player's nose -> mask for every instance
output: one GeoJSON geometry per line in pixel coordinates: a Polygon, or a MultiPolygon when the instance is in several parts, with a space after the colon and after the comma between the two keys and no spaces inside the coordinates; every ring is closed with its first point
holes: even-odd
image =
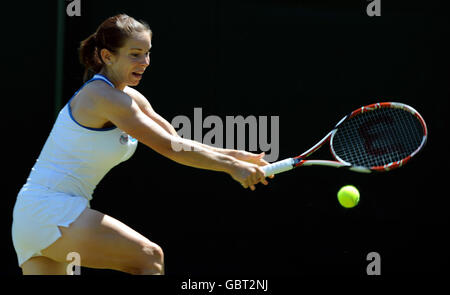
{"type": "Polygon", "coordinates": [[[150,62],[150,57],[151,56],[147,55],[141,60],[141,66],[145,66],[145,67],[149,66],[150,62]]]}

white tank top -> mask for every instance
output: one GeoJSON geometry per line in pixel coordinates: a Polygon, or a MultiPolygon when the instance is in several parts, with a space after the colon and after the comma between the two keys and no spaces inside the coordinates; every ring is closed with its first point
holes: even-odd
{"type": "Polygon", "coordinates": [[[118,164],[130,158],[136,150],[138,141],[116,127],[104,128],[91,128],[83,126],[74,119],[71,112],[70,102],[82,88],[92,81],[101,80],[113,87],[115,86],[104,76],[97,74],[83,85],[73,96],[60,112],[48,138],[23,188],[31,187],[35,184],[47,187],[48,189],[73,195],[81,195],[91,201],[94,189],[108,171],[118,164]]]}

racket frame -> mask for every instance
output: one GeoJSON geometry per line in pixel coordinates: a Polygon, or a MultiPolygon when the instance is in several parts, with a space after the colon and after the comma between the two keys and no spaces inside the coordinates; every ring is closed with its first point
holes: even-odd
{"type": "Polygon", "coordinates": [[[312,166],[317,165],[338,168],[346,168],[353,171],[362,173],[381,172],[389,171],[401,167],[405,164],[423,148],[427,140],[428,132],[426,124],[423,118],[416,110],[409,106],[402,103],[394,102],[381,102],[360,107],[342,118],[335,126],[325,137],[312,147],[297,157],[287,159],[270,164],[261,168],[264,170],[266,175],[270,175],[280,173],[301,166],[312,166]],[[381,166],[368,167],[356,166],[341,159],[335,152],[333,148],[333,138],[340,125],[349,119],[359,114],[375,110],[381,108],[397,108],[405,110],[415,116],[421,124],[424,134],[421,143],[416,150],[404,159],[386,164],[381,166]],[[309,156],[322,147],[325,143],[329,143],[330,151],[335,160],[304,160],[309,156]]]}

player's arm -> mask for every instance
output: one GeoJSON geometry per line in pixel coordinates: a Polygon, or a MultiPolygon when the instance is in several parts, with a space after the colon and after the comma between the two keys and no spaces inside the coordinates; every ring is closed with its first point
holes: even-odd
{"type": "Polygon", "coordinates": [[[169,133],[142,111],[136,102],[128,95],[123,92],[105,86],[94,89],[90,89],[97,112],[116,126],[160,154],[172,160],[181,164],[197,168],[225,172],[231,175],[234,179],[242,184],[245,188],[250,187],[253,191],[257,182],[267,183],[264,178],[264,172],[257,165],[253,165],[236,159],[230,156],[215,152],[205,148],[193,141],[187,140],[169,133]],[[183,149],[173,149],[178,146],[183,146],[183,149]]]}
{"type": "Polygon", "coordinates": [[[131,97],[132,97],[142,112],[150,118],[156,123],[164,129],[165,131],[174,136],[178,136],[177,132],[169,122],[155,112],[153,108],[147,99],[140,92],[133,88],[127,86],[123,91],[131,97]]]}
{"type": "MultiPolygon", "coordinates": [[[[124,92],[131,96],[135,101],[144,114],[145,114],[149,117],[166,131],[170,134],[176,137],[180,137],[179,136],[173,126],[166,120],[161,116],[155,112],[153,108],[145,96],[135,89],[130,87],[125,87],[124,92]]],[[[196,142],[194,143],[198,146],[199,145],[204,148],[219,153],[230,156],[240,160],[256,164],[260,166],[268,165],[268,163],[263,159],[264,153],[260,154],[255,154],[244,151],[235,150],[231,149],[225,149],[211,146],[188,139],[185,140],[196,142]]]]}
{"type": "MultiPolygon", "coordinates": [[[[170,134],[176,137],[180,137],[179,136],[173,126],[165,119],[157,113],[156,113],[151,105],[145,96],[135,89],[130,87],[125,87],[124,92],[131,96],[135,101],[144,114],[145,114],[149,117],[159,125],[170,134]]],[[[205,145],[201,143],[195,141],[196,145],[199,145],[206,149],[209,149],[219,153],[227,154],[228,150],[205,145]]],[[[190,140],[189,138],[185,140],[190,140]]]]}

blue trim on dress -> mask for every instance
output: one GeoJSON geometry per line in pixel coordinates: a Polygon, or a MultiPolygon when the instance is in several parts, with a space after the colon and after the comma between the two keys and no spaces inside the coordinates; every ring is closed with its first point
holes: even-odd
{"type": "Polygon", "coordinates": [[[109,81],[110,80],[106,77],[100,74],[96,74],[88,81],[83,84],[81,88],[77,90],[73,96],[70,99],[67,104],[70,118],[78,125],[83,128],[94,131],[108,131],[116,129],[118,127],[114,126],[105,128],[93,128],[85,126],[84,126],[76,121],[72,114],[72,110],[70,104],[71,100],[89,83],[97,80],[101,80],[108,84],[112,87],[115,88],[113,83],[109,81]]]}

